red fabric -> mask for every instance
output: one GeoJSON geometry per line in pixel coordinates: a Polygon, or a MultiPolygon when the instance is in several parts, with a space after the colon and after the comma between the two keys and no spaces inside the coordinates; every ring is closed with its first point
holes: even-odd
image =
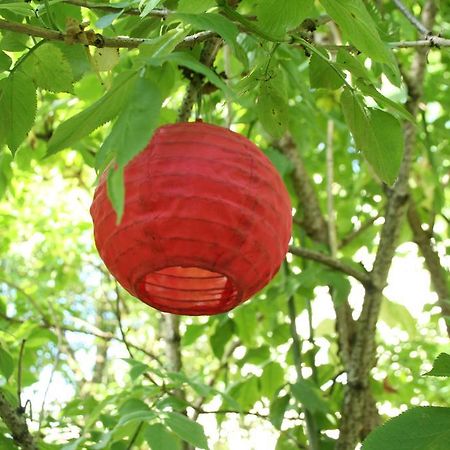
{"type": "Polygon", "coordinates": [[[291,208],[289,196],[279,175],[268,159],[254,144],[244,137],[224,128],[200,122],[168,125],[159,128],[146,148],[128,164],[125,170],[125,183],[126,195],[124,216],[120,225],[116,225],[116,216],[109,201],[104,175],[96,190],[91,210],[94,226],[95,242],[101,257],[112,274],[127,291],[149,305],[163,311],[189,315],[208,315],[226,312],[250,297],[266,285],[276,273],[286,254],[291,232],[291,208]]]}

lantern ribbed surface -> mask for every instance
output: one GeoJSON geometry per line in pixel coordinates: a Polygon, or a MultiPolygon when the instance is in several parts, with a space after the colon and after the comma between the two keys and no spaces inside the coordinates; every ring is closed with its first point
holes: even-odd
{"type": "Polygon", "coordinates": [[[125,167],[125,210],[121,223],[116,225],[116,215],[107,196],[106,177],[102,176],[91,207],[96,245],[100,255],[111,273],[127,291],[149,305],[162,311],[190,315],[208,315],[226,312],[243,302],[265,286],[277,272],[287,252],[292,223],[290,199],[281,178],[266,156],[248,139],[225,128],[200,122],[163,125],[156,132],[146,148],[125,167]]]}

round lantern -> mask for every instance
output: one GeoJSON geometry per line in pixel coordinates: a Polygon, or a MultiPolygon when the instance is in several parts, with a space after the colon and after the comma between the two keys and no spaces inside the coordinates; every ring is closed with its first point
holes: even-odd
{"type": "Polygon", "coordinates": [[[105,175],[101,179],[91,207],[96,245],[101,257],[112,274],[127,291],[149,305],[162,311],[190,315],[210,315],[229,311],[264,287],[276,273],[286,254],[291,232],[291,208],[289,196],[279,175],[266,156],[248,139],[225,128],[199,122],[161,126],[156,132],[146,148],[125,167],[125,209],[121,223],[116,225],[116,215],[108,199],[105,175]]]}

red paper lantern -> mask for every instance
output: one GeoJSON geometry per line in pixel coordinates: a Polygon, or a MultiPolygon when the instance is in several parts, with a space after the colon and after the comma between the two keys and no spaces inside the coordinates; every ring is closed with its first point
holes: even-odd
{"type": "Polygon", "coordinates": [[[171,313],[191,315],[210,315],[229,311],[264,287],[275,275],[286,254],[291,232],[291,208],[289,196],[279,175],[266,156],[248,139],[225,128],[199,122],[161,126],[155,133],[147,147],[125,167],[125,212],[120,224],[116,225],[116,215],[109,201],[104,175],[96,190],[91,210],[94,226],[95,242],[101,257],[110,271],[123,287],[133,295],[154,308],[171,313]]]}

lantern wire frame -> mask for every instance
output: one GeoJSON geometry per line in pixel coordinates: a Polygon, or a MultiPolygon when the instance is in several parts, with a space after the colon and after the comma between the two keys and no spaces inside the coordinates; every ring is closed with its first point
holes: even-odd
{"type": "Polygon", "coordinates": [[[200,311],[207,309],[218,307],[226,308],[226,304],[232,307],[239,295],[239,291],[232,279],[224,274],[199,267],[192,267],[170,266],[150,273],[144,276],[137,284],[138,296],[151,299],[153,305],[159,309],[163,309],[167,306],[167,302],[170,301],[171,310],[176,309],[184,310],[187,305],[197,308],[200,311]]]}

